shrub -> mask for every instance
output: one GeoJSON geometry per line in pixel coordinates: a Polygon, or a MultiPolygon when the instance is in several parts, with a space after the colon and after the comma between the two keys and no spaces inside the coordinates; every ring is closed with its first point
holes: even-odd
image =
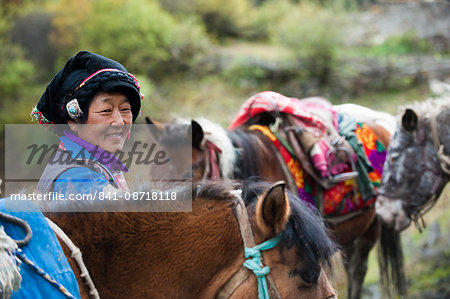
{"type": "Polygon", "coordinates": [[[23,54],[19,47],[15,46],[11,46],[7,48],[5,47],[0,47],[0,69],[2,70],[0,73],[0,92],[1,98],[0,103],[0,107],[8,100],[18,99],[26,86],[33,82],[33,78],[35,71],[34,65],[29,61],[25,59],[23,54]]]}
{"type": "Polygon", "coordinates": [[[208,33],[221,40],[231,37],[239,37],[247,21],[251,6],[249,0],[229,0],[225,1],[219,0],[159,0],[164,8],[172,12],[186,15],[187,14],[191,14],[199,16],[205,26],[208,33]]]}
{"type": "Polygon", "coordinates": [[[13,28],[10,33],[12,42],[18,44],[25,50],[27,57],[42,69],[47,70],[52,70],[57,56],[57,52],[51,41],[50,37],[52,30],[52,14],[44,11],[35,10],[23,14],[16,19],[14,23],[13,28]]]}
{"type": "Polygon", "coordinates": [[[23,52],[19,46],[10,46],[8,47],[0,47],[0,76],[0,117],[1,123],[23,123],[27,121],[33,105],[37,102],[38,93],[37,88],[40,87],[36,82],[35,77],[36,69],[34,65],[24,57],[23,52]],[[35,102],[30,105],[30,98],[35,102]]]}
{"type": "Polygon", "coordinates": [[[79,47],[93,51],[116,60],[120,62],[133,72],[147,74],[154,78],[163,76],[168,73],[175,71],[189,69],[196,57],[209,48],[209,42],[202,26],[192,17],[179,22],[167,12],[163,10],[157,2],[133,0],[125,2],[114,0],[99,0],[93,4],[91,19],[83,25],[80,37],[79,47]]]}
{"type": "Polygon", "coordinates": [[[211,43],[207,36],[205,28],[197,18],[193,17],[186,17],[179,20],[173,30],[172,38],[170,42],[170,58],[168,62],[161,65],[160,68],[170,72],[179,71],[187,71],[199,67],[205,54],[211,49],[211,43]]]}
{"type": "Polygon", "coordinates": [[[386,39],[383,43],[368,50],[368,52],[377,55],[385,55],[394,54],[398,55],[407,54],[420,54],[431,53],[432,47],[429,41],[424,39],[420,39],[415,31],[409,31],[401,35],[391,37],[386,39]]]}
{"type": "Polygon", "coordinates": [[[340,19],[332,12],[307,3],[301,3],[291,10],[289,14],[280,22],[279,26],[275,29],[273,39],[278,43],[289,47],[295,54],[297,59],[301,60],[306,72],[308,76],[316,78],[322,86],[326,84],[331,80],[332,73],[336,63],[337,57],[337,48],[341,45],[341,40],[339,26],[340,19]]]}
{"type": "Polygon", "coordinates": [[[247,19],[247,23],[243,30],[242,35],[246,38],[252,40],[270,40],[274,29],[278,27],[278,25],[284,18],[288,17],[290,12],[294,6],[291,2],[287,1],[277,0],[268,0],[270,1],[265,1],[262,5],[250,11],[247,19]]]}
{"type": "Polygon", "coordinates": [[[118,61],[134,72],[145,73],[151,72],[157,63],[168,60],[170,56],[169,50],[173,32],[175,25],[175,21],[169,14],[162,10],[158,4],[153,2],[133,0],[124,2],[113,0],[99,0],[94,3],[92,7],[92,14],[89,21],[83,24],[79,46],[83,49],[87,49],[118,61]]]}

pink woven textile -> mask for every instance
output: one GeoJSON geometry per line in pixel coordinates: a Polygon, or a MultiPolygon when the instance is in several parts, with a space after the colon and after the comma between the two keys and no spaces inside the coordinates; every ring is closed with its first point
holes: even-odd
{"type": "Polygon", "coordinates": [[[229,129],[232,130],[241,126],[252,117],[260,113],[267,112],[279,112],[293,115],[300,119],[305,125],[314,129],[318,129],[320,135],[324,133],[326,128],[323,122],[316,116],[309,112],[307,106],[298,99],[287,97],[281,94],[271,91],[263,91],[247,99],[241,107],[235,119],[230,124],[229,129]]]}

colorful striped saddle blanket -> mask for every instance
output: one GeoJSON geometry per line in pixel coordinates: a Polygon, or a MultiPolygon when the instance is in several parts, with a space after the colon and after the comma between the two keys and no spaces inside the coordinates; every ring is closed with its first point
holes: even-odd
{"type": "Polygon", "coordinates": [[[367,125],[360,123],[356,123],[354,132],[359,143],[361,143],[364,153],[370,162],[372,169],[367,175],[374,192],[367,195],[363,196],[358,187],[358,180],[350,179],[337,183],[329,189],[321,190],[321,186],[303,169],[300,161],[293,157],[282,143],[268,127],[257,125],[250,127],[251,130],[257,130],[261,132],[270,139],[283,158],[295,182],[298,192],[300,198],[305,201],[319,208],[324,216],[328,217],[344,215],[354,211],[360,210],[374,203],[376,196],[376,189],[380,184],[383,166],[386,156],[386,150],[372,130],[367,125]]]}

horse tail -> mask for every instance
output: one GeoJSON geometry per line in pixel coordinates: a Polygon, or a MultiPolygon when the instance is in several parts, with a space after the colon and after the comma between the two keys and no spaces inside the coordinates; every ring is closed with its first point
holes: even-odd
{"type": "Polygon", "coordinates": [[[403,261],[404,261],[401,243],[400,233],[393,228],[388,226],[382,221],[381,230],[380,245],[378,249],[378,259],[380,271],[380,281],[382,289],[388,298],[396,297],[396,295],[406,295],[406,284],[403,261]]]}

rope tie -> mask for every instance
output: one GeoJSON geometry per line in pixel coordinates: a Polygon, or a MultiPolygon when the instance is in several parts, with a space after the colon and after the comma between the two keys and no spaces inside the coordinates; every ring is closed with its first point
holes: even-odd
{"type": "Polygon", "coordinates": [[[437,151],[437,154],[440,161],[440,165],[444,173],[445,173],[448,175],[450,175],[450,156],[446,155],[444,152],[444,146],[442,145],[440,145],[437,151]]]}
{"type": "Polygon", "coordinates": [[[269,274],[270,270],[269,266],[264,266],[261,262],[261,251],[271,249],[275,247],[280,241],[282,235],[278,235],[278,236],[268,240],[255,246],[251,248],[246,247],[244,250],[246,260],[243,265],[254,273],[258,280],[258,299],[269,299],[268,287],[267,284],[266,275],[269,274]]]}
{"type": "Polygon", "coordinates": [[[24,253],[19,250],[16,253],[17,258],[21,260],[23,262],[28,265],[43,278],[59,290],[66,298],[73,299],[77,299],[77,297],[76,297],[69,292],[63,285],[59,283],[51,276],[42,269],[33,263],[30,259],[26,257],[24,253]]]}

